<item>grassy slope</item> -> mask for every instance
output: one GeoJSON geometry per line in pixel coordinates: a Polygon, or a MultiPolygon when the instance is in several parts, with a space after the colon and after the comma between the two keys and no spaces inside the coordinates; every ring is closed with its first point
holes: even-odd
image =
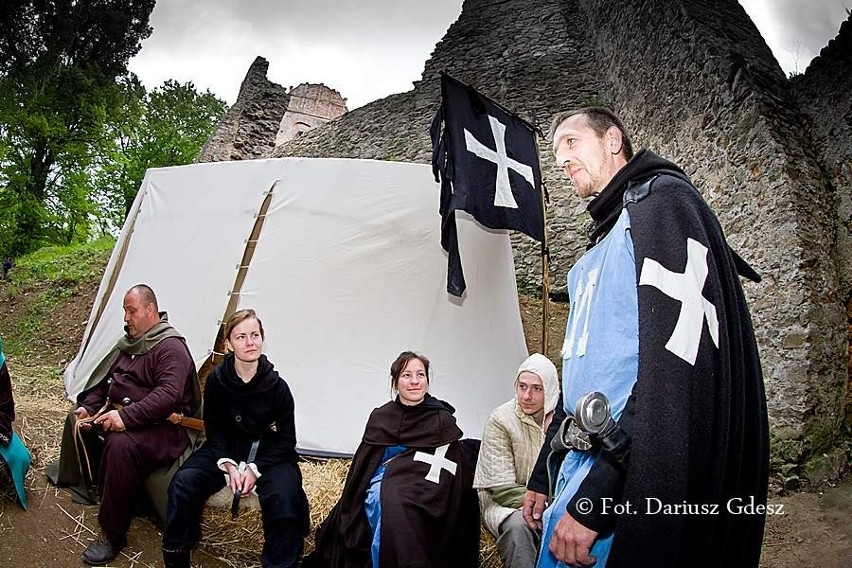
{"type": "Polygon", "coordinates": [[[4,351],[14,365],[14,379],[16,394],[38,394],[63,397],[62,369],[77,351],[96,291],[114,244],[113,239],[102,239],[91,243],[61,247],[47,247],[19,259],[4,281],[0,281],[0,335],[3,339],[4,351]]]}

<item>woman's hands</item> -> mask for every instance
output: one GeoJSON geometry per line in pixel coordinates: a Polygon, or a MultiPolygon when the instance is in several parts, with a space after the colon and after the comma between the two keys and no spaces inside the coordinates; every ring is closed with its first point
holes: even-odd
{"type": "Polygon", "coordinates": [[[233,493],[239,493],[243,496],[248,495],[255,486],[257,479],[251,468],[246,468],[242,471],[232,463],[227,462],[226,466],[229,479],[229,485],[233,493]]]}

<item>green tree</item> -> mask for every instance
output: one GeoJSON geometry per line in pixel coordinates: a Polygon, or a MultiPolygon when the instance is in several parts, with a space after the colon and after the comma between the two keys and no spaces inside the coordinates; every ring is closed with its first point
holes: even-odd
{"type": "Polygon", "coordinates": [[[203,145],[227,110],[227,104],[209,91],[199,93],[192,82],[181,84],[173,80],[168,80],[147,94],[135,80],[127,80],[124,84],[124,97],[118,119],[109,125],[111,147],[106,149],[94,171],[92,183],[104,212],[103,219],[113,227],[121,225],[134,200],[147,168],[190,164],[196,159],[203,145]]]}
{"type": "Polygon", "coordinates": [[[138,187],[131,163],[131,154],[136,143],[144,114],[147,92],[135,75],[131,74],[119,79],[121,90],[110,120],[105,125],[105,134],[95,153],[89,172],[92,202],[98,203],[96,217],[101,233],[114,232],[123,222],[125,211],[124,194],[125,188],[138,187]]]}
{"type": "Polygon", "coordinates": [[[0,5],[0,185],[0,256],[23,254],[45,243],[67,243],[88,234],[91,215],[95,206],[88,197],[86,172],[92,167],[92,158],[104,140],[104,127],[123,95],[115,79],[125,74],[128,60],[139,50],[141,41],[152,33],[148,21],[155,0],[4,0],[0,5]]]}

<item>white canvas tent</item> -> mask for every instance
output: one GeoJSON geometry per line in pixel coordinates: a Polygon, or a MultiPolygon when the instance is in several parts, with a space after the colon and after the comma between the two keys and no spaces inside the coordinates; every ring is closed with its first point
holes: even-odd
{"type": "Polygon", "coordinates": [[[184,334],[198,368],[208,359],[232,294],[248,244],[256,245],[235,298],[236,308],[255,307],[268,335],[263,349],[289,384],[295,397],[299,449],[308,453],[351,454],[356,449],[370,410],[389,400],[389,364],[402,350],[413,349],[432,359],[431,392],[457,407],[456,417],[466,436],[479,438],[489,412],[512,395],[511,383],[519,364],[527,354],[520,318],[511,247],[506,232],[488,231],[462,215],[459,221],[459,242],[469,289],[461,301],[446,293],[447,259],[440,246],[439,189],[427,165],[363,160],[287,158],[213,163],[149,170],[107,266],[78,354],[64,375],[67,393],[72,399],[81,391],[94,368],[123,332],[122,294],[137,282],[150,284],[173,325],[184,334]],[[264,220],[257,233],[258,214],[264,220]]]}

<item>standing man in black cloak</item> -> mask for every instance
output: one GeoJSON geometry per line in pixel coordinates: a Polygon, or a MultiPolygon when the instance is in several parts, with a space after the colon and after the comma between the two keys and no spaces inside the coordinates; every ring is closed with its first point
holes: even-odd
{"type": "MultiPolygon", "coordinates": [[[[609,109],[590,107],[558,114],[551,129],[557,164],[570,177],[579,197],[590,200],[587,208],[594,222],[587,250],[567,275],[571,306],[563,350],[563,400],[569,426],[559,437],[569,449],[557,474],[553,501],[541,515],[545,494],[528,490],[523,514],[529,525],[543,530],[539,567],[586,566],[758,566],[764,527],[768,472],[768,424],[763,379],[752,325],[738,275],[760,280],[754,271],[729,248],[717,219],[683,171],[645,148],[635,154],[622,122],[609,109]],[[588,435],[584,413],[573,417],[577,403],[594,390],[606,395],[612,416],[630,443],[613,450],[604,436],[588,435]]],[[[541,466],[527,488],[540,488],[541,466]]]]}

